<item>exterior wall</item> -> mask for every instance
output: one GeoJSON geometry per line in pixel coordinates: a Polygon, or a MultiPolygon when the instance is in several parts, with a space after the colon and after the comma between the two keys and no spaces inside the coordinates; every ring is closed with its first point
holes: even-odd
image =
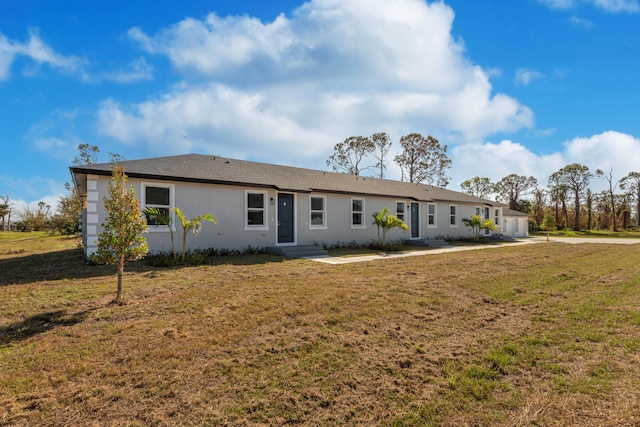
{"type": "MultiPolygon", "coordinates": [[[[396,214],[396,202],[403,202],[407,206],[410,202],[406,200],[374,197],[343,195],[341,194],[305,193],[297,195],[297,228],[298,233],[297,244],[304,245],[316,243],[331,246],[338,244],[348,244],[352,242],[361,243],[367,243],[377,238],[378,229],[373,223],[373,213],[378,212],[384,208],[388,208],[392,214],[396,214]],[[326,227],[322,229],[312,228],[310,224],[310,198],[325,196],[326,204],[325,210],[326,220],[326,227]],[[352,226],[352,199],[364,199],[364,209],[362,213],[362,226],[352,226]]],[[[410,239],[410,232],[399,229],[392,229],[387,234],[387,240],[410,239]]],[[[405,210],[405,223],[410,224],[410,216],[408,210],[405,210]]]]}
{"type": "MultiPolygon", "coordinates": [[[[195,236],[191,233],[187,237],[187,249],[206,248],[244,249],[248,247],[262,247],[275,245],[276,239],[276,208],[275,201],[277,196],[275,191],[256,188],[248,189],[259,193],[266,192],[265,203],[265,226],[253,230],[245,226],[246,216],[246,188],[234,186],[218,186],[177,182],[173,184],[174,203],[172,207],[179,207],[188,219],[207,213],[213,214],[216,219],[216,225],[207,221],[203,222],[201,231],[195,236]]],[[[151,225],[146,236],[151,251],[156,252],[160,251],[169,252],[171,248],[170,232],[151,225]]],[[[176,250],[180,251],[182,243],[183,231],[178,218],[174,216],[174,235],[176,250]]],[[[135,186],[137,194],[142,194],[144,185],[166,185],[166,182],[157,182],[146,180],[136,180],[135,186]]]]}
{"type": "Polygon", "coordinates": [[[520,216],[504,216],[504,234],[515,238],[518,237],[528,237],[528,217],[520,216]]]}
{"type": "MultiPolygon", "coordinates": [[[[232,249],[242,250],[250,247],[277,246],[278,191],[271,189],[242,187],[238,186],[143,180],[129,177],[128,184],[133,186],[142,205],[145,186],[170,187],[171,208],[179,207],[188,219],[208,212],[214,215],[217,223],[203,222],[201,231],[197,236],[187,235],[187,249],[205,248],[232,249]],[[247,227],[247,191],[265,193],[264,219],[264,227],[247,227]]],[[[397,198],[377,197],[322,193],[294,193],[294,245],[324,244],[331,247],[337,244],[367,243],[377,238],[377,228],[373,223],[372,214],[386,207],[392,214],[396,214],[396,203],[404,203],[404,222],[411,225],[411,203],[416,201],[397,198]],[[319,227],[311,225],[310,197],[324,197],[324,225],[319,227]],[[365,200],[362,215],[362,227],[351,226],[353,198],[365,200]]],[[[428,202],[419,202],[418,239],[442,237],[447,238],[470,237],[473,231],[463,223],[462,218],[474,216],[476,206],[439,201],[435,203],[436,226],[428,225],[428,202]],[[450,205],[457,206],[456,224],[450,225],[450,205]]],[[[87,181],[86,217],[83,232],[86,240],[85,249],[87,255],[94,253],[97,247],[97,235],[100,230],[100,224],[106,220],[103,198],[108,195],[107,186],[112,177],[89,175],[87,181]]],[[[170,232],[164,227],[150,225],[146,236],[151,252],[169,252],[171,248],[170,232]]],[[[411,230],[392,229],[387,234],[387,241],[411,239],[411,230]]],[[[179,220],[174,216],[174,235],[176,250],[180,252],[183,234],[179,220]]],[[[502,233],[501,226],[495,233],[502,233]]]]}
{"type": "Polygon", "coordinates": [[[84,210],[83,208],[83,242],[85,249],[85,255],[93,254],[97,249],[97,235],[99,231],[99,225],[106,217],[104,213],[104,205],[101,199],[107,194],[106,185],[110,178],[105,181],[105,177],[99,177],[95,175],[87,175],[87,191],[84,210]],[[99,213],[101,208],[102,214],[99,213]]]}

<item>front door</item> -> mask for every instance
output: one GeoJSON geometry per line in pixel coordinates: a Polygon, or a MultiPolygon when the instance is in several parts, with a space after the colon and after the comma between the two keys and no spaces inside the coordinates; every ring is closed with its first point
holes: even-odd
{"type": "Polygon", "coordinates": [[[411,238],[419,238],[420,233],[419,230],[419,203],[411,203],[410,222],[410,232],[411,238]]]}
{"type": "Polygon", "coordinates": [[[278,243],[294,243],[294,198],[293,194],[281,193],[278,196],[278,222],[277,227],[278,243]]]}

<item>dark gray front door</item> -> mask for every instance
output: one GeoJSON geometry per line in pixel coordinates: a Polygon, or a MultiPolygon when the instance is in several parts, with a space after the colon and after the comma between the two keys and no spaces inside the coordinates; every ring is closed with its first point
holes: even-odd
{"type": "Polygon", "coordinates": [[[410,232],[411,238],[419,238],[419,203],[411,203],[410,222],[410,232]]]}
{"type": "Polygon", "coordinates": [[[290,243],[294,242],[294,199],[293,194],[281,193],[283,194],[278,194],[278,231],[277,229],[278,237],[278,243],[290,243]]]}

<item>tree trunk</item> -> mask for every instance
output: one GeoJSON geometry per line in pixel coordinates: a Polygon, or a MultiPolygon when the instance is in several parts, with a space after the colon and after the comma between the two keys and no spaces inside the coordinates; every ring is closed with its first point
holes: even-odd
{"type": "Polygon", "coordinates": [[[114,300],[114,303],[120,304],[122,301],[122,286],[124,267],[124,257],[120,257],[118,264],[117,281],[117,289],[116,296],[114,300]]]}
{"type": "Polygon", "coordinates": [[[575,217],[574,230],[576,231],[580,231],[580,198],[579,191],[575,190],[575,217]]]}
{"type": "Polygon", "coordinates": [[[587,230],[591,230],[592,218],[592,197],[590,192],[589,191],[587,198],[587,210],[588,214],[587,225],[587,230]]]}
{"type": "Polygon", "coordinates": [[[614,232],[618,231],[617,230],[617,220],[616,216],[617,216],[616,212],[615,199],[613,192],[611,190],[610,194],[612,211],[613,229],[614,232]]]}
{"type": "Polygon", "coordinates": [[[640,184],[638,187],[638,192],[636,196],[637,204],[636,209],[637,207],[637,213],[636,211],[637,217],[637,223],[639,227],[640,225],[640,184]]]}

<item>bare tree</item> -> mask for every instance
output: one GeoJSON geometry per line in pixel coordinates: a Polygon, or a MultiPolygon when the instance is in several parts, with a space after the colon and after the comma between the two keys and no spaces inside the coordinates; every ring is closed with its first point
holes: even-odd
{"type": "Polygon", "coordinates": [[[334,171],[347,173],[352,175],[359,176],[362,171],[371,169],[375,166],[369,165],[363,167],[361,164],[368,155],[372,154],[375,149],[375,145],[370,139],[360,136],[354,136],[347,138],[344,142],[334,145],[334,152],[326,162],[327,166],[331,166],[334,171]]]}
{"type": "Polygon", "coordinates": [[[380,132],[374,134],[369,138],[374,145],[374,149],[371,154],[378,162],[376,166],[379,170],[379,178],[384,178],[384,173],[387,167],[388,163],[387,157],[391,147],[392,143],[391,138],[384,132],[380,132]]]}
{"type": "Polygon", "coordinates": [[[100,151],[99,147],[95,145],[85,144],[79,144],[78,147],[79,153],[79,157],[74,158],[73,164],[78,165],[89,165],[98,163],[99,155],[100,151]]]}
{"type": "Polygon", "coordinates": [[[620,182],[620,179],[614,182],[612,172],[612,167],[607,176],[601,169],[596,170],[596,175],[604,177],[609,184],[609,188],[607,194],[611,209],[613,232],[617,231],[616,204],[616,197],[615,192],[620,182]]]}
{"type": "Polygon", "coordinates": [[[488,177],[481,177],[477,176],[470,179],[463,181],[460,185],[462,191],[468,194],[478,197],[483,198],[487,198],[496,192],[496,186],[492,183],[488,177]]]}
{"type": "Polygon", "coordinates": [[[395,161],[400,167],[402,171],[402,180],[414,183],[420,183],[425,181],[429,184],[435,184],[441,187],[445,187],[449,182],[449,178],[446,174],[446,170],[451,167],[451,160],[446,156],[447,146],[441,146],[438,140],[430,136],[424,137],[416,132],[402,137],[399,141],[403,151],[395,157],[395,161]]]}

